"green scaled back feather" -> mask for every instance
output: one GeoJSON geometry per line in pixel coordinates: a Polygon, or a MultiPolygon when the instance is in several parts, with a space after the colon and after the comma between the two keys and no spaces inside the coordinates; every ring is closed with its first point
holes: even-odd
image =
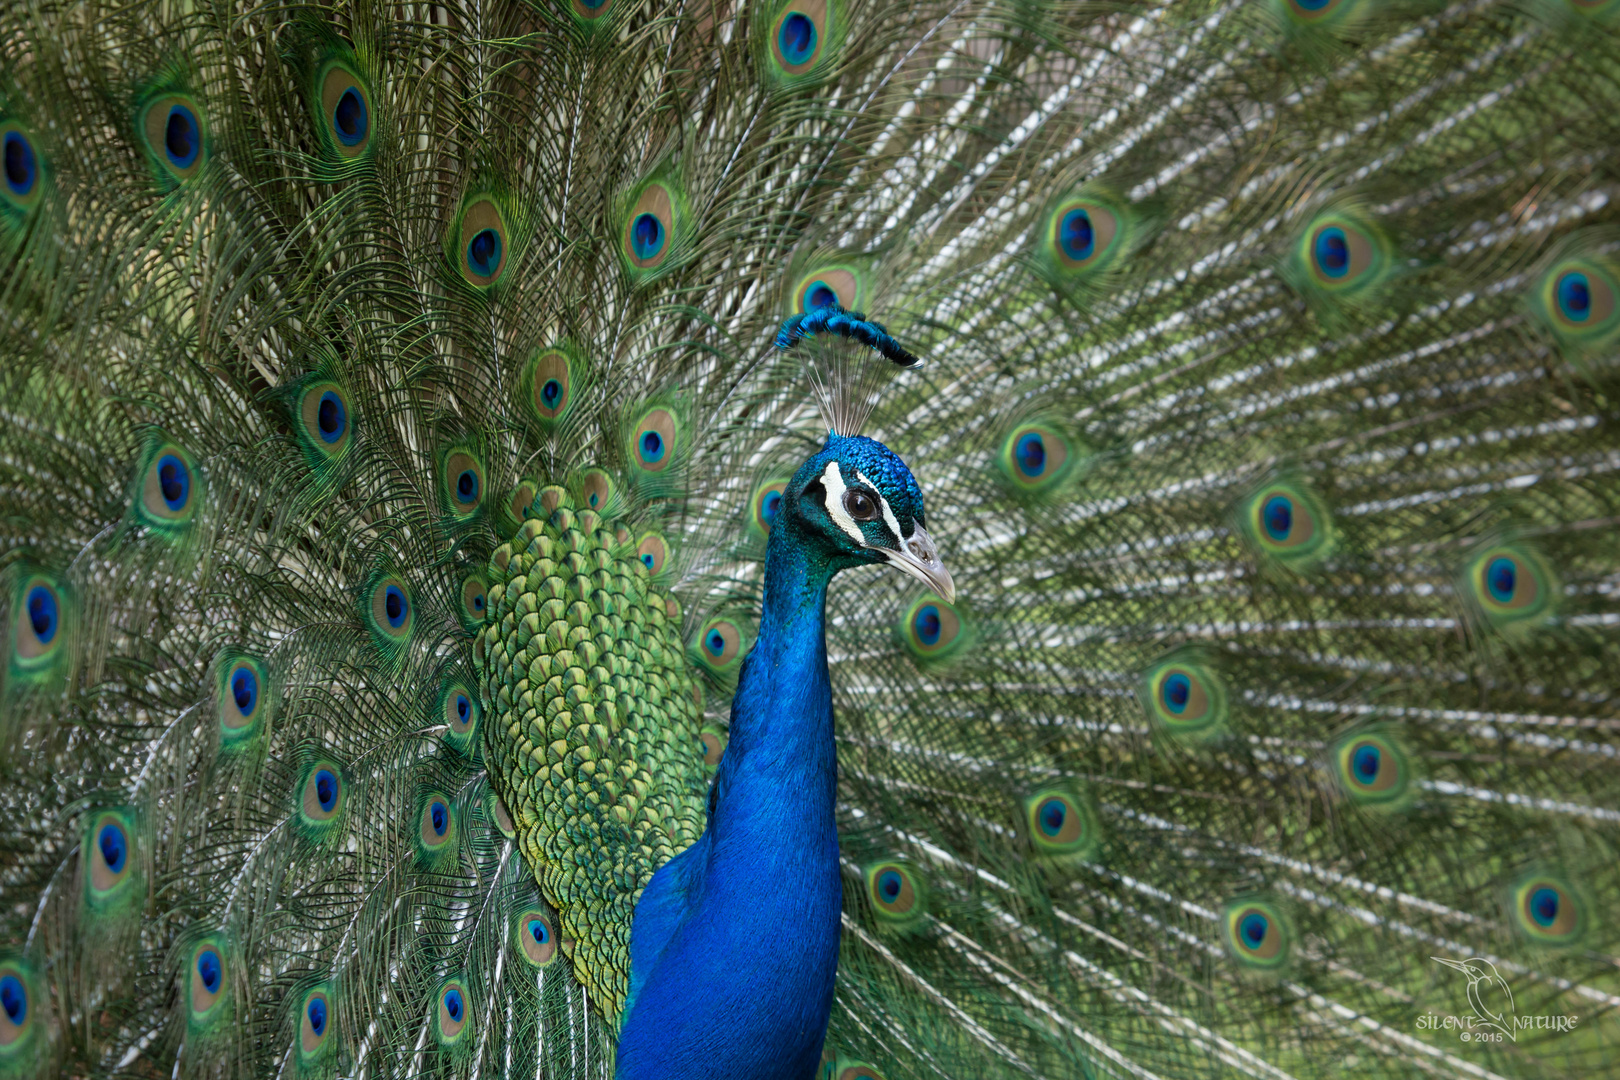
{"type": "Polygon", "coordinates": [[[825,436],[803,368],[772,345],[782,320],[834,301],[877,320],[928,364],[892,380],[866,428],[914,469],[956,599],[882,568],[848,571],[827,596],[844,900],[842,954],[821,1075],[842,1080],[919,1077],[1574,1078],[1610,1076],[1620,1043],[1620,852],[1615,364],[1620,276],[1620,7],[1612,0],[1088,4],[1031,0],[519,3],[245,5],[138,0],[123,5],[9,5],[0,11],[0,597],[0,1077],[612,1077],[637,898],[654,871],[701,836],[737,678],[757,625],[770,500],[825,436]],[[1480,1039],[1466,965],[1487,963],[1512,993],[1515,1038],[1480,1039]]]}

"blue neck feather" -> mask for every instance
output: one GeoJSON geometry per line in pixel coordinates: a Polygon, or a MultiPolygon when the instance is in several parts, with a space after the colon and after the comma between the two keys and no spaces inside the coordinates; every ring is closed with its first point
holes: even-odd
{"type": "Polygon", "coordinates": [[[836,754],[824,632],[826,587],[843,562],[806,544],[788,513],[781,513],[769,539],[763,611],[757,644],[744,662],[732,709],[729,742],[716,779],[717,796],[703,838],[658,871],[638,902],[633,929],[631,995],[619,1044],[618,1076],[623,1080],[729,1076],[807,1080],[817,1069],[831,1006],[840,932],[841,895],[836,820],[836,754]]]}

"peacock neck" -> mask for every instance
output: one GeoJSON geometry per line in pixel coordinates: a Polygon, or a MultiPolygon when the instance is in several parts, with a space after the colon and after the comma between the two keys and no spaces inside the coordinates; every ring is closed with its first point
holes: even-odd
{"type": "Polygon", "coordinates": [[[716,844],[724,846],[732,835],[739,834],[777,845],[831,838],[836,854],[836,830],[833,817],[836,785],[836,754],[825,642],[825,600],[834,568],[785,529],[777,529],[768,546],[762,614],[757,642],[743,669],[732,712],[728,748],[720,769],[717,804],[710,825],[716,844]]]}

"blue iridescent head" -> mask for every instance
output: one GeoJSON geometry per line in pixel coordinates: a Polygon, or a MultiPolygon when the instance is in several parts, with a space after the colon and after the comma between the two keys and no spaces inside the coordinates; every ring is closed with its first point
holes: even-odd
{"type": "Polygon", "coordinates": [[[805,543],[825,558],[833,571],[859,565],[885,562],[919,579],[947,600],[954,600],[954,584],[924,526],[923,494],[910,471],[896,453],[869,437],[830,435],[823,450],[803,464],[785,489],[775,522],[792,522],[790,529],[772,528],[771,543],[805,543]]]}

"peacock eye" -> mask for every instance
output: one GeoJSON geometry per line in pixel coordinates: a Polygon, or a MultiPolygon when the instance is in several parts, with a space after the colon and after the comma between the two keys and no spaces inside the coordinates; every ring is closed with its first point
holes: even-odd
{"type": "Polygon", "coordinates": [[[868,521],[876,519],[878,515],[877,505],[870,495],[860,490],[850,490],[845,493],[843,501],[844,507],[851,517],[857,521],[868,521]]]}

